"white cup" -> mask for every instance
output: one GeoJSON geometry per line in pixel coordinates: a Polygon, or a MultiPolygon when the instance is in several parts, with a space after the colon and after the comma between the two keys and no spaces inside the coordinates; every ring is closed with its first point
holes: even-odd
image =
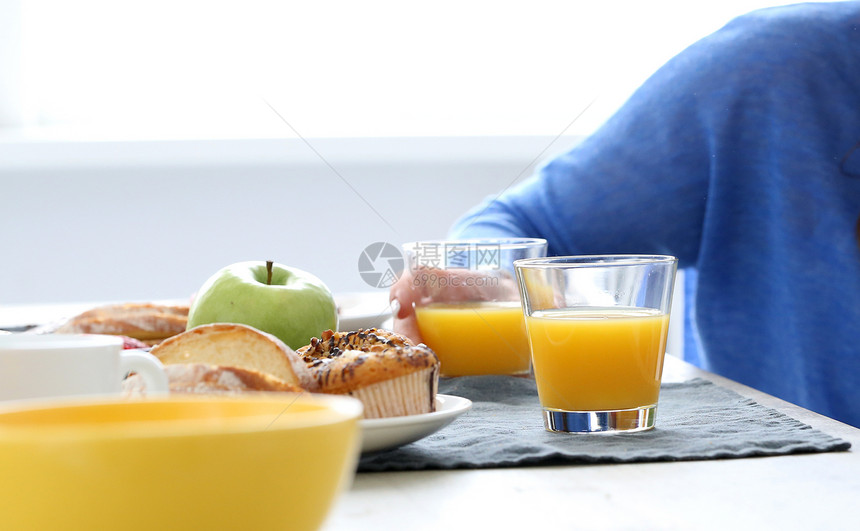
{"type": "Polygon", "coordinates": [[[0,401],[80,396],[111,396],[120,394],[122,380],[127,373],[132,371],[141,375],[147,385],[148,395],[168,393],[167,377],[159,360],[150,354],[140,351],[124,351],[121,338],[104,335],[66,334],[9,334],[0,336],[0,401]]]}

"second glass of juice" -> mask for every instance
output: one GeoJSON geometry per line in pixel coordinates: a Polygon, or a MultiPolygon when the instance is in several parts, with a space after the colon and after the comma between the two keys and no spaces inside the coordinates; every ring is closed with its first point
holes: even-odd
{"type": "Polygon", "coordinates": [[[430,240],[407,243],[404,248],[409,264],[416,317],[423,341],[436,352],[441,364],[441,376],[491,375],[527,375],[530,371],[530,355],[523,314],[513,264],[514,260],[544,257],[546,253],[546,240],[534,238],[505,238],[501,239],[430,240]]]}
{"type": "Polygon", "coordinates": [[[547,430],[559,432],[613,432],[646,430],[654,426],[669,324],[670,307],[677,261],[674,257],[655,255],[607,255],[603,256],[577,256],[517,261],[515,265],[520,286],[537,388],[547,430]]]}

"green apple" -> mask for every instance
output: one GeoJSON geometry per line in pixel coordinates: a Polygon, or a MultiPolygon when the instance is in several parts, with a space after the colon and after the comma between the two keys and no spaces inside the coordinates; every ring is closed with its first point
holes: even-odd
{"type": "Polygon", "coordinates": [[[189,329],[202,324],[221,322],[246,324],[278,337],[294,350],[310,343],[311,337],[319,337],[322,332],[328,329],[337,330],[337,309],[332,293],[320,279],[305,271],[270,262],[249,262],[231,264],[212,275],[198,291],[189,311],[188,324],[189,329]]]}

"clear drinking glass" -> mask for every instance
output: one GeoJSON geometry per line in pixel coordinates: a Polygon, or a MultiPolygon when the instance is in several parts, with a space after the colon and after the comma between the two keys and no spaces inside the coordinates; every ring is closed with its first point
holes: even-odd
{"type": "Polygon", "coordinates": [[[423,340],[440,358],[442,376],[497,374],[520,375],[530,372],[530,356],[522,311],[513,264],[515,260],[546,256],[546,241],[542,239],[522,238],[501,238],[503,239],[433,240],[412,242],[403,245],[408,261],[416,318],[423,340]]]}
{"type": "Polygon", "coordinates": [[[547,430],[559,432],[612,432],[645,430],[654,427],[667,337],[677,259],[670,256],[648,255],[608,255],[604,256],[579,256],[518,260],[515,265],[529,340],[534,374],[547,430]]]}

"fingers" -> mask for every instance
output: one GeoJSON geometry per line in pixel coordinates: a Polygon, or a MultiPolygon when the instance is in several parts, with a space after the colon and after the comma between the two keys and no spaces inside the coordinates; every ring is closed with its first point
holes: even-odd
{"type": "Polygon", "coordinates": [[[401,276],[394,285],[390,288],[389,297],[393,315],[395,319],[407,317],[414,314],[413,305],[417,300],[419,296],[412,288],[412,278],[411,274],[407,269],[401,276]]]}
{"type": "Polygon", "coordinates": [[[422,343],[423,339],[420,332],[414,312],[407,317],[399,319],[395,318],[393,324],[393,331],[405,336],[415,343],[422,343]]]}
{"type": "Polygon", "coordinates": [[[394,285],[390,288],[389,299],[391,306],[393,318],[393,331],[405,336],[415,343],[419,343],[423,342],[414,312],[413,304],[419,300],[421,296],[419,292],[413,288],[413,277],[410,271],[406,270],[394,285]]]}

